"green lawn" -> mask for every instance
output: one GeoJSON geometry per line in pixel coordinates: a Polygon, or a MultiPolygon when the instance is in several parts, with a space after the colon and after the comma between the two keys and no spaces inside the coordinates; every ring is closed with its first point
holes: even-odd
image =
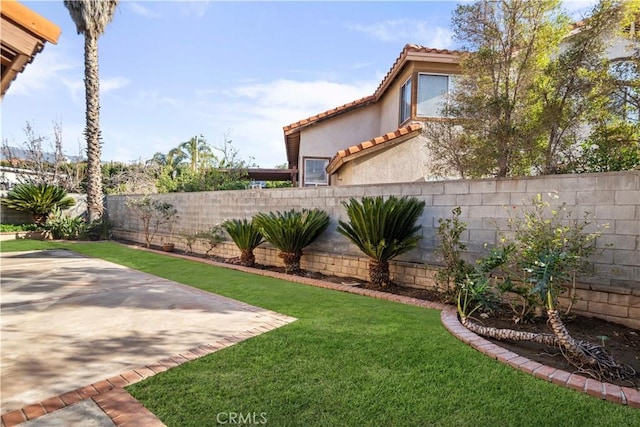
{"type": "MultiPolygon", "coordinates": [[[[539,380],[490,359],[452,337],[441,325],[438,311],[425,309],[248,274],[127,248],[113,243],[86,243],[72,244],[22,241],[2,242],[1,251],[64,247],[296,317],[296,322],[176,368],[129,387],[128,391],[169,426],[217,426],[216,416],[221,413],[255,414],[257,424],[266,419],[271,426],[595,426],[640,426],[640,410],[613,404],[539,380]]],[[[226,414],[219,421],[227,421],[226,414]]]]}

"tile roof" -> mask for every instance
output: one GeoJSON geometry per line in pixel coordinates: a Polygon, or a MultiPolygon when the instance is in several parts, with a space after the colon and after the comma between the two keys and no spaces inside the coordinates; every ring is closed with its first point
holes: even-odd
{"type": "Polygon", "coordinates": [[[286,136],[297,129],[317,122],[324,119],[332,117],[336,115],[350,111],[377,101],[384,92],[397,73],[404,64],[408,56],[413,53],[424,54],[444,55],[453,57],[455,62],[462,52],[445,49],[436,49],[414,44],[406,44],[402,51],[374,93],[374,94],[315,115],[288,125],[283,127],[286,136]]]}
{"type": "Polygon", "coordinates": [[[338,170],[343,164],[350,160],[348,157],[375,148],[382,148],[392,142],[402,142],[397,139],[407,136],[412,136],[422,130],[423,126],[418,123],[414,123],[396,130],[363,142],[359,144],[349,147],[344,150],[339,150],[332,159],[327,167],[327,171],[331,174],[338,170]]]}
{"type": "Polygon", "coordinates": [[[291,131],[303,126],[314,123],[320,120],[338,115],[347,111],[350,111],[359,107],[366,105],[376,100],[374,94],[357,100],[332,109],[323,112],[299,121],[283,127],[285,134],[289,133],[291,131]]]}

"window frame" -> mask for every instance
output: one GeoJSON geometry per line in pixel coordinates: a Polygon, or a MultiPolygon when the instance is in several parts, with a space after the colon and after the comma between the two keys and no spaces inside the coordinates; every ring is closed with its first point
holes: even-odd
{"type": "Polygon", "coordinates": [[[328,157],[311,156],[307,157],[306,156],[302,158],[304,167],[303,172],[302,186],[306,187],[329,186],[329,175],[326,171],[326,167],[327,167],[331,159],[328,157]],[[324,170],[325,178],[325,182],[315,181],[311,181],[307,182],[307,160],[316,160],[325,161],[326,163],[324,170]]]}
{"type": "Polygon", "coordinates": [[[447,92],[442,95],[446,95],[451,94],[454,87],[453,82],[456,76],[455,74],[442,73],[426,72],[418,72],[417,77],[418,85],[416,89],[416,117],[423,118],[441,118],[445,117],[438,113],[435,115],[425,115],[423,116],[419,114],[419,108],[420,98],[419,100],[420,92],[420,76],[424,75],[429,76],[436,76],[447,77],[447,92]]]}
{"type": "Polygon", "coordinates": [[[400,87],[399,108],[399,123],[401,124],[411,119],[412,117],[412,110],[413,102],[412,98],[413,88],[413,75],[410,75],[400,87]],[[407,85],[409,85],[408,90],[408,98],[406,91],[407,85]],[[408,109],[406,108],[408,104],[408,109]]]}

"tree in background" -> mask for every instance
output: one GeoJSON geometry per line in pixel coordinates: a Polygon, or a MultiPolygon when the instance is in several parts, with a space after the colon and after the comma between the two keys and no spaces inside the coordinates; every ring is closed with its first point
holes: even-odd
{"type": "Polygon", "coordinates": [[[469,171],[472,176],[494,175],[498,177],[528,173],[530,164],[525,154],[534,148],[536,140],[532,111],[536,104],[532,104],[531,94],[537,78],[548,64],[552,55],[557,52],[560,41],[566,30],[567,17],[561,13],[559,0],[505,0],[497,1],[484,0],[469,4],[460,4],[453,15],[454,34],[457,41],[461,43],[464,53],[461,60],[462,75],[456,82],[456,91],[453,97],[452,108],[455,116],[464,118],[464,131],[468,136],[467,140],[476,160],[469,171]]]}
{"type": "MultiPolygon", "coordinates": [[[[584,139],[585,123],[592,123],[610,115],[612,111],[612,95],[613,89],[609,62],[605,60],[608,43],[621,33],[626,18],[633,13],[633,2],[614,0],[601,0],[591,11],[588,18],[575,27],[571,33],[564,37],[563,48],[549,63],[534,85],[533,100],[538,102],[540,107],[536,108],[540,133],[539,143],[531,153],[532,157],[531,162],[538,173],[545,174],[564,172],[568,166],[579,154],[576,149],[581,139],[584,139]]],[[[591,128],[597,133],[597,126],[591,128]]]]}
{"type": "MultiPolygon", "coordinates": [[[[80,157],[72,161],[65,156],[62,150],[63,143],[62,136],[62,126],[58,123],[53,121],[53,144],[50,140],[50,137],[37,133],[30,122],[27,122],[24,129],[25,139],[19,146],[10,146],[6,138],[2,142],[2,165],[12,167],[18,183],[36,184],[47,184],[64,188],[67,192],[79,192],[84,188],[85,165],[80,157]]],[[[5,187],[10,184],[6,182],[5,187]]]]}
{"type": "Polygon", "coordinates": [[[179,165],[188,164],[190,172],[196,172],[208,166],[213,156],[212,150],[203,135],[197,135],[180,144],[169,152],[166,157],[170,161],[179,165]]]}
{"type": "Polygon", "coordinates": [[[232,146],[232,142],[225,133],[223,144],[211,147],[203,136],[195,137],[171,150],[165,155],[161,153],[156,153],[153,158],[147,161],[147,165],[156,165],[160,167],[156,171],[156,185],[159,192],[186,192],[242,189],[247,188],[249,181],[247,177],[246,169],[255,166],[252,159],[247,161],[241,158],[239,150],[232,146]]]}
{"type": "Polygon", "coordinates": [[[64,4],[76,26],[78,34],[84,34],[85,85],[86,117],[85,137],[87,142],[87,201],[89,221],[99,220],[102,216],[104,211],[103,204],[101,161],[101,139],[99,119],[100,104],[99,93],[98,40],[113,17],[119,0],[65,0],[64,4]]]}

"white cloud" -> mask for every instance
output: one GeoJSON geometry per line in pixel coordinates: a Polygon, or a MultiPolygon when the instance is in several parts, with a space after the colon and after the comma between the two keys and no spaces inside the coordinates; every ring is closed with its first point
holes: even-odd
{"type": "Polygon", "coordinates": [[[375,39],[383,41],[398,41],[404,43],[413,43],[435,48],[450,48],[453,44],[452,39],[453,33],[449,28],[430,24],[428,22],[405,18],[405,19],[386,20],[381,22],[364,24],[348,24],[347,27],[352,30],[361,32],[375,39]]]}
{"type": "Polygon", "coordinates": [[[207,91],[200,92],[200,101],[193,106],[193,112],[201,122],[209,124],[210,128],[204,132],[212,145],[218,145],[225,131],[229,129],[234,146],[239,149],[243,158],[253,157],[261,167],[272,167],[286,161],[283,131],[283,126],[372,94],[379,83],[378,81],[360,81],[352,83],[333,83],[322,80],[312,81],[298,81],[281,79],[269,82],[240,85],[223,92],[212,93],[207,91]]]}
{"type": "Polygon", "coordinates": [[[41,53],[36,56],[31,64],[28,64],[23,72],[19,74],[12,84],[10,90],[12,95],[32,95],[33,92],[47,89],[54,85],[59,84],[64,77],[71,71],[78,70],[80,66],[67,58],[61,55],[55,50],[45,48],[41,53]]]}
{"type": "Polygon", "coordinates": [[[196,1],[189,1],[179,2],[180,6],[181,6],[180,11],[183,14],[187,16],[194,16],[198,18],[202,18],[205,14],[209,4],[210,0],[200,0],[196,1]]]}
{"type": "Polygon", "coordinates": [[[100,79],[100,93],[101,95],[106,93],[129,85],[130,81],[129,79],[122,77],[114,77],[108,78],[100,79]]]}
{"type": "Polygon", "coordinates": [[[160,15],[140,3],[131,1],[126,3],[128,7],[133,13],[143,17],[152,18],[156,18],[160,17],[160,15]]]}

